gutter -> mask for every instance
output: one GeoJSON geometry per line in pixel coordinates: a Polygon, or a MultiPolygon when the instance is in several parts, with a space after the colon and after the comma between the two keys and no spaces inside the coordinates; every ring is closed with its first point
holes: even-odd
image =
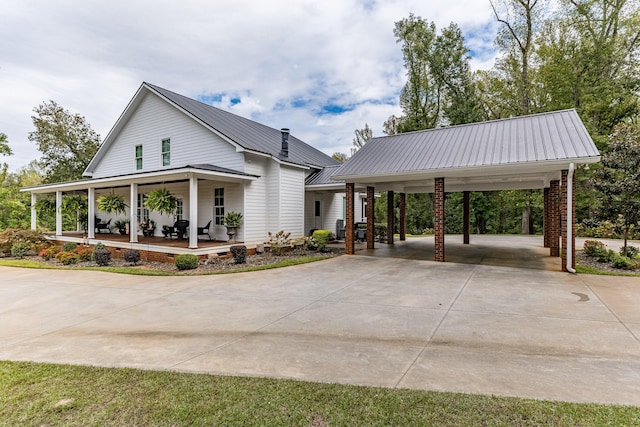
{"type": "Polygon", "coordinates": [[[572,227],[573,215],[573,203],[570,202],[573,200],[573,177],[575,168],[574,163],[570,163],[567,179],[567,231],[566,229],[567,237],[567,247],[566,268],[568,272],[576,274],[576,270],[572,268],[572,261],[574,248],[573,247],[573,231],[572,227]]]}

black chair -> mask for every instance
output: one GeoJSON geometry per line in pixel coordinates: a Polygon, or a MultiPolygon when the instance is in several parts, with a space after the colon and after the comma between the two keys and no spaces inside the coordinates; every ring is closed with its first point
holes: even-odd
{"type": "Polygon", "coordinates": [[[209,239],[210,240],[211,240],[210,231],[210,226],[212,221],[211,220],[203,227],[197,227],[197,235],[199,236],[203,235],[207,235],[209,239]]]}
{"type": "Polygon", "coordinates": [[[175,236],[178,238],[183,239],[187,232],[187,229],[189,225],[189,220],[177,220],[173,226],[163,226],[162,232],[164,237],[168,237],[171,239],[175,236]]]}
{"type": "Polygon", "coordinates": [[[105,223],[101,222],[100,218],[96,218],[95,229],[97,233],[102,233],[102,229],[108,231],[108,233],[112,233],[111,229],[110,228],[111,219],[110,219],[105,223]]]}

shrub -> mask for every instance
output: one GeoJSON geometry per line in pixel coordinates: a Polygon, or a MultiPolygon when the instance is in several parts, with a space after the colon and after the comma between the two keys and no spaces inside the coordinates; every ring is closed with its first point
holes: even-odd
{"type": "Polygon", "coordinates": [[[627,257],[619,255],[614,253],[614,254],[611,260],[611,265],[615,268],[627,270],[634,270],[636,267],[636,262],[627,257]]]}
{"type": "Polygon", "coordinates": [[[75,253],[71,252],[60,252],[56,254],[56,259],[65,265],[75,264],[77,261],[77,256],[75,253]]]}
{"type": "Polygon", "coordinates": [[[611,262],[614,258],[614,257],[618,255],[614,250],[605,250],[597,256],[597,261],[602,263],[606,263],[611,262]]]}
{"type": "Polygon", "coordinates": [[[98,243],[94,245],[91,257],[92,262],[93,261],[95,261],[95,257],[94,255],[96,251],[101,250],[106,250],[106,246],[102,243],[98,243]]]}
{"type": "Polygon", "coordinates": [[[75,252],[78,260],[81,261],[90,261],[92,256],[93,252],[91,248],[80,246],[76,248],[75,252]]]}
{"type": "Polygon", "coordinates": [[[38,231],[26,230],[18,228],[10,228],[0,232],[0,252],[6,255],[11,254],[11,249],[15,243],[22,242],[31,244],[31,248],[38,250],[49,243],[48,241],[42,233],[38,231]]]}
{"type": "Polygon", "coordinates": [[[111,253],[109,250],[105,249],[95,249],[94,247],[93,254],[93,259],[96,263],[97,264],[101,266],[105,266],[109,264],[111,259],[111,253]]]}
{"type": "Polygon", "coordinates": [[[230,251],[232,254],[236,264],[244,264],[246,261],[247,254],[247,250],[246,246],[242,245],[236,245],[230,247],[230,251]]]}
{"type": "Polygon", "coordinates": [[[125,261],[133,265],[136,265],[140,260],[141,256],[139,251],[131,249],[129,249],[124,251],[123,257],[125,261]]]}
{"type": "Polygon", "coordinates": [[[332,232],[329,230],[317,230],[312,233],[312,238],[315,242],[315,245],[318,251],[322,252],[326,251],[326,247],[328,242],[332,236],[332,232]]]}
{"type": "Polygon", "coordinates": [[[18,242],[14,243],[11,249],[11,255],[20,259],[21,259],[28,254],[31,250],[31,244],[26,242],[18,242]]]}
{"type": "Polygon", "coordinates": [[[381,223],[375,223],[374,226],[374,234],[378,241],[381,242],[386,241],[387,237],[387,224],[381,223]]]}
{"type": "Polygon", "coordinates": [[[77,244],[73,242],[67,242],[65,243],[64,243],[61,250],[64,252],[72,252],[76,250],[77,246],[77,244]]]}
{"type": "Polygon", "coordinates": [[[594,240],[586,240],[584,244],[583,249],[585,255],[592,257],[598,257],[604,252],[606,252],[606,247],[604,243],[600,241],[594,240]]]}
{"type": "Polygon", "coordinates": [[[286,233],[282,230],[281,230],[275,234],[268,232],[269,241],[264,243],[270,245],[271,253],[275,255],[280,255],[284,252],[284,248],[291,247],[291,241],[289,238],[292,233],[286,233]]]}
{"type": "MultiPolygon", "coordinates": [[[[634,258],[638,257],[640,253],[640,248],[633,246],[627,245],[627,251],[626,256],[633,259],[634,258]]],[[[624,250],[624,246],[619,250],[620,255],[625,256],[624,250]]]]}
{"type": "Polygon", "coordinates": [[[52,258],[56,258],[55,257],[59,251],[59,250],[56,246],[51,246],[51,247],[43,249],[39,252],[39,256],[48,261],[52,258]]]}
{"type": "Polygon", "coordinates": [[[176,267],[180,270],[185,270],[196,269],[198,266],[198,256],[191,254],[181,254],[176,257],[175,262],[176,267]]]}

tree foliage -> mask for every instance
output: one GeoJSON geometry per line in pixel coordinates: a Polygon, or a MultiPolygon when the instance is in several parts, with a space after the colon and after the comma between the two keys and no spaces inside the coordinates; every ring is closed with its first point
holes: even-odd
{"type": "Polygon", "coordinates": [[[81,179],[83,172],[100,145],[100,137],[86,121],[84,117],[78,114],[73,114],[59,105],[54,100],[42,104],[34,109],[36,116],[31,117],[36,130],[29,133],[28,139],[36,143],[42,155],[40,163],[45,173],[45,183],[68,181],[81,179]]]}

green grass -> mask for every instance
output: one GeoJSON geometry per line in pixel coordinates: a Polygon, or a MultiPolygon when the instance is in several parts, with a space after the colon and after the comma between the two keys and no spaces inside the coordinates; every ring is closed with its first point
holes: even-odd
{"type": "Polygon", "coordinates": [[[625,276],[638,277],[638,274],[627,273],[607,271],[598,269],[590,266],[585,266],[577,264],[576,267],[576,272],[580,274],[606,275],[607,276],[625,276]]]}
{"type": "Polygon", "coordinates": [[[272,264],[255,266],[251,266],[229,270],[211,271],[196,273],[192,271],[183,272],[177,271],[151,270],[128,267],[95,266],[87,267],[76,267],[54,266],[38,261],[24,259],[20,260],[4,260],[0,259],[0,266],[19,267],[25,268],[48,269],[85,270],[135,275],[154,276],[206,275],[221,274],[226,274],[242,272],[258,271],[284,267],[308,263],[322,260],[330,258],[330,256],[324,255],[315,255],[296,258],[286,259],[272,264]]]}
{"type": "Polygon", "coordinates": [[[165,372],[0,361],[0,426],[74,426],[97,425],[121,426],[144,425],[192,425],[347,426],[427,425],[452,426],[501,425],[534,426],[543,425],[566,426],[632,426],[640,424],[640,407],[566,403],[502,397],[314,383],[286,380],[219,376],[165,372]]]}

